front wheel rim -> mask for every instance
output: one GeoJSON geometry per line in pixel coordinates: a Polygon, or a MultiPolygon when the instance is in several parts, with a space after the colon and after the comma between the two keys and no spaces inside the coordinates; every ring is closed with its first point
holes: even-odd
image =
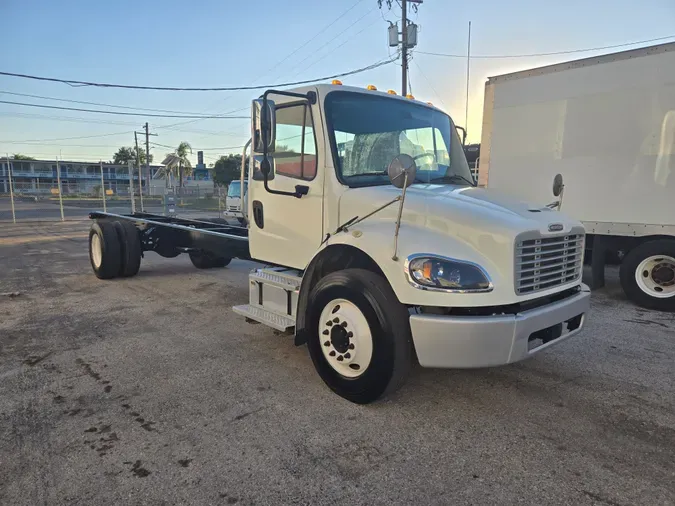
{"type": "Polygon", "coordinates": [[[91,239],[91,244],[92,260],[96,269],[100,268],[102,261],[102,245],[100,237],[98,234],[94,233],[91,239]]]}
{"type": "Polygon", "coordinates": [[[643,260],[636,269],[635,274],[636,283],[643,292],[653,297],[662,299],[666,298],[675,297],[675,258],[670,256],[658,255],[654,255],[643,260]]]}
{"type": "Polygon", "coordinates": [[[330,366],[341,375],[348,378],[356,378],[362,375],[367,369],[372,359],[373,349],[373,341],[370,327],[364,315],[356,305],[345,299],[335,299],[328,303],[324,308],[320,316],[318,337],[324,357],[330,366]]]}

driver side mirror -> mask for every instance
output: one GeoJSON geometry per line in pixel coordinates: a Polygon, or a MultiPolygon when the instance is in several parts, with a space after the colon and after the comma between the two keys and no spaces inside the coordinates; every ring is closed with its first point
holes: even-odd
{"type": "Polygon", "coordinates": [[[462,133],[462,146],[465,146],[467,133],[465,128],[455,125],[456,130],[461,131],[462,133]]]}
{"type": "Polygon", "coordinates": [[[263,153],[266,147],[267,154],[274,153],[275,149],[276,116],[275,111],[275,103],[271,100],[256,99],[252,101],[251,122],[251,130],[252,148],[255,153],[263,153]]]}
{"type": "Polygon", "coordinates": [[[563,178],[561,174],[557,174],[555,175],[553,183],[552,192],[555,197],[559,197],[561,194],[564,188],[563,178]]]}

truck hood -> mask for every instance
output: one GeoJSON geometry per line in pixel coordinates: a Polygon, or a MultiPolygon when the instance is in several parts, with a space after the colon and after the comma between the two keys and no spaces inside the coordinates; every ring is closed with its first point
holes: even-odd
{"type": "MultiPolygon", "coordinates": [[[[573,228],[578,231],[581,224],[559,212],[515,200],[485,189],[457,185],[415,184],[407,189],[402,218],[402,226],[414,226],[452,237],[481,252],[497,244],[512,249],[516,237],[521,233],[535,231],[543,236],[569,233],[573,228]]],[[[389,185],[347,189],[339,202],[339,222],[343,223],[356,216],[363,217],[401,194],[401,190],[389,185]]],[[[395,221],[400,204],[396,203],[370,217],[366,221],[395,221]]]]}

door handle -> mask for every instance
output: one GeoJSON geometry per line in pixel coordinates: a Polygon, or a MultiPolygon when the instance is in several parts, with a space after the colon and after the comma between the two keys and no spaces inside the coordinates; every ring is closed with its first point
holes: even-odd
{"type": "Polygon", "coordinates": [[[296,185],[295,188],[295,196],[300,199],[303,195],[307,195],[309,191],[309,186],[305,185],[296,185]]]}

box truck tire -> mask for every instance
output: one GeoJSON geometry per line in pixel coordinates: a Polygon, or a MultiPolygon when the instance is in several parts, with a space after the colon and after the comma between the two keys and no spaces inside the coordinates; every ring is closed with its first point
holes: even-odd
{"type": "Polygon", "coordinates": [[[620,276],[622,287],[628,298],[642,307],[664,311],[675,311],[675,240],[664,239],[645,242],[630,250],[623,260],[620,270],[620,276]]]}
{"type": "Polygon", "coordinates": [[[96,276],[100,279],[111,279],[116,277],[119,273],[121,260],[121,251],[117,232],[113,223],[109,221],[95,221],[92,226],[89,235],[89,255],[92,268],[96,276]]]}
{"type": "Polygon", "coordinates": [[[363,269],[348,269],[329,274],[320,280],[312,290],[307,314],[308,344],[310,356],[319,375],[331,390],[346,399],[359,404],[367,404],[395,391],[404,383],[410,369],[413,352],[408,310],[399,301],[386,280],[374,273],[363,269]]]}

